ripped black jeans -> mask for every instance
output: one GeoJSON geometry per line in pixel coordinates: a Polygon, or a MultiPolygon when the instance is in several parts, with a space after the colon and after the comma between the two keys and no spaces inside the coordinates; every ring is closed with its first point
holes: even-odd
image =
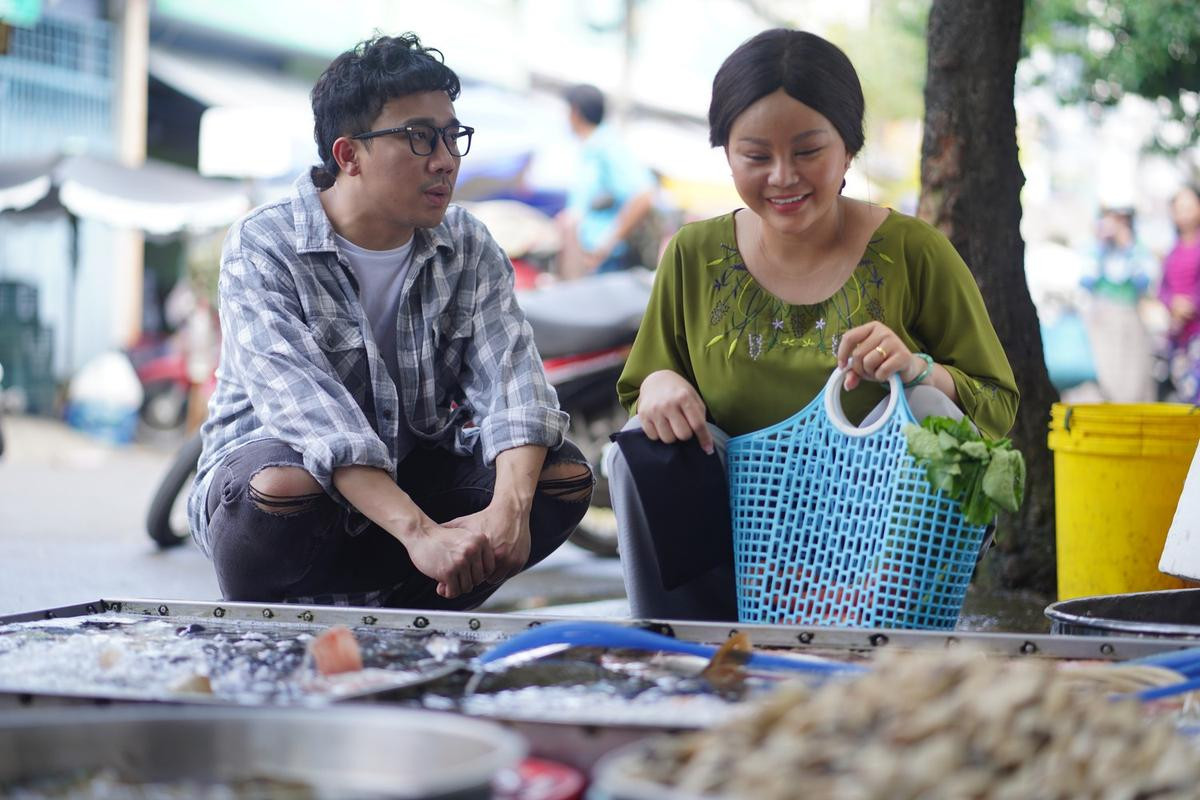
{"type": "MultiPolygon", "coordinates": [[[[356,536],[346,531],[348,511],[323,492],[296,498],[272,499],[254,491],[249,481],[264,468],[276,466],[304,467],[301,455],[278,439],[248,443],[231,453],[215,471],[206,500],[212,557],[222,592],[226,600],[458,610],[476,608],[500,586],[486,583],[451,600],[437,595],[435,581],[416,570],[401,542],[374,523],[356,536]]],[[[472,456],[460,456],[442,449],[416,449],[398,467],[397,483],[427,515],[438,523],[483,510],[492,499],[496,469],[484,465],[478,444],[472,456]]],[[[567,479],[542,478],[537,487],[530,516],[531,552],[525,568],[539,562],[565,542],[586,511],[594,479],[589,469],[586,475],[567,479]]],[[[576,445],[566,440],[559,448],[547,452],[545,467],[563,464],[588,465],[576,445]]]]}

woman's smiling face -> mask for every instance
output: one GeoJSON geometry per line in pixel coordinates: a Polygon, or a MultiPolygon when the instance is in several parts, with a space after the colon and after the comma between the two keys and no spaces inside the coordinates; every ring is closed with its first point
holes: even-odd
{"type": "Polygon", "coordinates": [[[738,116],[731,127],[726,153],[737,191],[747,207],[762,219],[764,224],[782,233],[800,234],[831,210],[836,203],[851,157],[836,129],[825,116],[779,89],[757,100],[738,116]]]}

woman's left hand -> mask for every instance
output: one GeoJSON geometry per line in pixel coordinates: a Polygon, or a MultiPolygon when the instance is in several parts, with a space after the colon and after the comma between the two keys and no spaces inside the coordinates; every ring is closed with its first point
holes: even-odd
{"type": "Polygon", "coordinates": [[[884,383],[894,374],[899,373],[902,381],[912,381],[924,368],[924,362],[915,357],[899,337],[887,326],[877,321],[873,321],[847,331],[840,341],[837,355],[839,368],[848,369],[843,388],[850,390],[856,387],[862,379],[884,383]]]}

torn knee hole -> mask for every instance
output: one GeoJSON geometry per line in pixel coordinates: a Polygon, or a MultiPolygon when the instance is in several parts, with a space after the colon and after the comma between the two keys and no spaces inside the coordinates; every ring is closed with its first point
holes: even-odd
{"type": "Polygon", "coordinates": [[[573,502],[585,502],[590,501],[594,482],[592,472],[586,465],[573,464],[563,465],[552,472],[547,471],[548,476],[539,481],[538,488],[546,495],[558,499],[573,502]]]}
{"type": "Polygon", "coordinates": [[[258,490],[251,484],[248,488],[248,494],[251,500],[259,510],[269,514],[284,516],[299,513],[310,510],[321,496],[321,493],[316,493],[293,496],[278,496],[265,493],[258,490]]]}

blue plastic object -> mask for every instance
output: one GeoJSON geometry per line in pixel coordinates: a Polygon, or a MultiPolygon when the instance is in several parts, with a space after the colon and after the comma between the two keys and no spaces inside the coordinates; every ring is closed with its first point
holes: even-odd
{"type": "Polygon", "coordinates": [[[908,453],[902,427],[915,421],[898,376],[891,378],[889,405],[880,420],[859,429],[847,421],[840,401],[844,371],[835,370],[822,393],[796,415],[771,427],[729,439],[727,451],[739,616],[741,622],[925,629],[955,628],[986,529],[964,523],[959,502],[931,489],[924,471],[908,453]]]}
{"type": "MultiPolygon", "coordinates": [[[[552,646],[575,647],[597,647],[679,653],[707,657],[714,656],[718,647],[683,641],[642,629],[592,621],[571,621],[538,626],[517,635],[491,648],[478,658],[481,664],[486,665],[519,654],[552,646]]],[[[865,670],[862,666],[812,658],[801,659],[752,653],[746,662],[747,666],[768,670],[787,670],[814,673],[859,672],[865,670]]]]}
{"type": "Polygon", "coordinates": [[[1083,320],[1077,312],[1070,310],[1048,324],[1041,324],[1040,329],[1044,352],[1044,359],[1051,382],[1060,391],[1097,379],[1096,367],[1088,333],[1083,320]]]}
{"type": "Polygon", "coordinates": [[[1155,687],[1143,690],[1127,695],[1143,702],[1148,702],[1176,695],[1200,690],[1200,678],[1194,677],[1178,683],[1155,687]]]}

